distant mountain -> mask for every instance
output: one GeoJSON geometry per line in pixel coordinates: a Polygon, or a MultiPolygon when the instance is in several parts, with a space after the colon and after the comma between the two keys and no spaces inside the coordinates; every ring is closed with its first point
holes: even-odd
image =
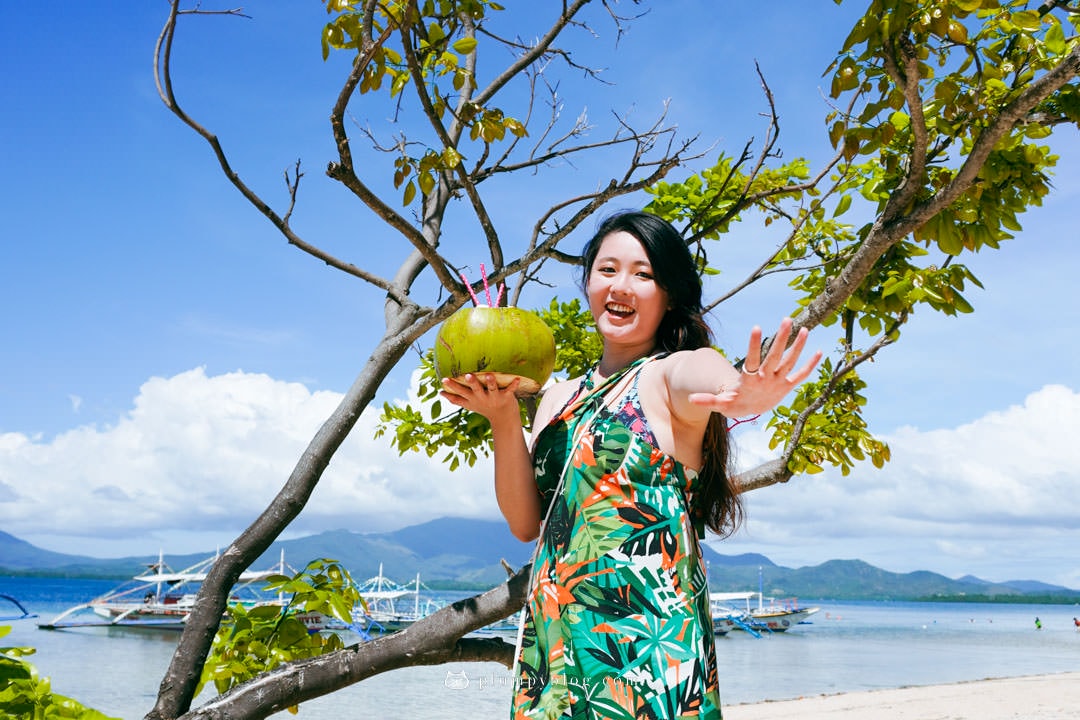
{"type": "MultiPolygon", "coordinates": [[[[502,561],[517,570],[530,560],[533,545],[515,540],[503,522],[456,518],[442,518],[387,533],[360,533],[339,529],[275,544],[252,566],[261,570],[273,566],[283,554],[287,563],[297,569],[311,560],[323,558],[340,561],[359,582],[380,572],[399,583],[411,582],[418,575],[428,587],[480,589],[494,586],[507,577],[502,561]]],[[[762,554],[723,555],[703,545],[711,589],[727,591],[756,591],[760,586],[766,596],[842,600],[902,600],[967,597],[1022,600],[1028,596],[1074,602],[1080,600],[1080,591],[1031,580],[994,584],[970,575],[956,580],[931,572],[891,573],[859,560],[832,560],[813,567],[789,568],[778,566],[762,554]]],[[[0,574],[129,578],[157,560],[156,555],[111,559],[100,559],[49,552],[0,531],[0,574]]],[[[212,553],[179,556],[166,555],[165,561],[176,571],[194,564],[212,553]]]]}
{"type": "Polygon", "coordinates": [[[1033,580],[1011,580],[1004,583],[996,584],[971,575],[966,575],[957,579],[960,582],[970,583],[984,588],[991,587],[999,587],[1004,586],[1025,594],[1056,594],[1068,589],[1057,585],[1048,584],[1044,582],[1033,580]]]}
{"type": "MultiPolygon", "coordinates": [[[[891,573],[859,560],[831,560],[816,566],[794,569],[777,566],[761,569],[761,588],[766,596],[829,599],[901,600],[976,595],[1000,598],[1029,594],[1024,590],[1007,585],[977,581],[954,580],[925,570],[908,573],[891,573]]],[[[759,579],[757,568],[739,568],[727,568],[710,574],[711,584],[739,590],[758,590],[759,579]]],[[[1058,586],[1043,585],[1038,594],[1054,594],[1077,597],[1080,593],[1058,586]]]]}
{"type": "Polygon", "coordinates": [[[327,558],[340,561],[358,581],[376,575],[382,566],[384,574],[398,582],[412,581],[418,573],[423,583],[433,586],[493,586],[508,577],[500,562],[504,560],[516,570],[531,558],[532,544],[523,543],[514,538],[503,522],[456,518],[441,518],[388,533],[357,533],[345,530],[330,531],[299,539],[276,543],[255,565],[260,568],[276,562],[283,548],[288,564],[295,565],[317,558],[327,558]]]}
{"type": "Polygon", "coordinates": [[[736,555],[725,555],[718,553],[708,546],[703,544],[702,549],[704,559],[709,566],[720,566],[726,568],[748,567],[752,568],[765,567],[777,567],[770,559],[763,555],[755,553],[747,553],[736,555]]]}
{"type": "Polygon", "coordinates": [[[51,574],[64,576],[111,577],[129,576],[143,569],[141,561],[131,558],[105,560],[91,557],[58,553],[42,549],[0,530],[0,573],[21,574],[51,574]]]}
{"type": "Polygon", "coordinates": [[[8,533],[0,531],[0,565],[15,570],[20,570],[54,566],[68,564],[74,561],[91,560],[91,558],[85,558],[58,553],[41,549],[8,533]]]}
{"type": "Polygon", "coordinates": [[[1007,586],[1018,590],[1025,594],[1043,594],[1047,593],[1052,594],[1059,592],[1062,588],[1058,586],[1034,580],[1010,580],[1003,584],[1007,586]]]}

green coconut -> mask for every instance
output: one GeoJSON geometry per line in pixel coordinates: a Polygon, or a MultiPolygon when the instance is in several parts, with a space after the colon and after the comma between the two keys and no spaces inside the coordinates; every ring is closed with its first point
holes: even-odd
{"type": "Polygon", "coordinates": [[[520,396],[535,395],[552,374],[555,358],[555,342],[551,331],[536,313],[514,307],[491,307],[479,306],[460,309],[445,321],[438,331],[434,349],[434,362],[438,378],[457,378],[469,373],[494,375],[499,387],[505,387],[516,378],[521,378],[516,394],[520,396]]]}

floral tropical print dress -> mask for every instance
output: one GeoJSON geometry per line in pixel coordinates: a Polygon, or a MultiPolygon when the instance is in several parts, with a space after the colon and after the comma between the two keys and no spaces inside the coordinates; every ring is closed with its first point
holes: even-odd
{"type": "Polygon", "coordinates": [[[706,574],[688,504],[697,476],[656,448],[636,400],[637,374],[648,358],[643,358],[593,389],[590,371],[583,379],[578,395],[538,436],[534,453],[537,481],[547,515],[533,561],[531,585],[520,634],[515,674],[514,720],[564,718],[578,720],[721,718],[717,674],[706,574]]]}

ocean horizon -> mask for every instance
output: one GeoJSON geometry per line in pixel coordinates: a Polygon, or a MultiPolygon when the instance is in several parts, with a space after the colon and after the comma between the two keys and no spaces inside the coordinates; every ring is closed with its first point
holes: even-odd
{"type": "MultiPolygon", "coordinates": [[[[731,705],[855,691],[1075,671],[1080,671],[1080,635],[1072,621],[1080,614],[1079,605],[804,600],[801,604],[821,607],[808,623],[760,638],[736,631],[716,639],[722,704],[731,705]]],[[[73,605],[87,601],[115,587],[116,581],[54,578],[0,577],[0,593],[15,597],[39,618],[0,623],[13,627],[3,646],[32,646],[38,651],[27,658],[51,684],[53,692],[71,697],[110,716],[135,720],[150,710],[179,635],[176,631],[97,627],[48,632],[37,627],[73,605]]],[[[510,710],[511,673],[499,664],[453,663],[443,665],[407,668],[386,673],[300,706],[298,717],[400,716],[471,720],[505,718],[510,710]]],[[[471,593],[432,593],[443,600],[458,599],[471,593]]],[[[209,700],[213,693],[208,690],[195,704],[209,700]]]]}

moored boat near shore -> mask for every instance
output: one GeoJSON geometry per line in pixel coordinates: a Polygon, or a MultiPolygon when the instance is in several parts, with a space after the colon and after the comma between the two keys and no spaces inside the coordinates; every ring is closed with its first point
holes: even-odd
{"type": "Polygon", "coordinates": [[[763,629],[775,632],[783,632],[796,625],[806,622],[807,618],[821,610],[817,607],[802,607],[794,597],[780,600],[769,599],[769,605],[759,604],[759,608],[752,608],[750,614],[752,622],[751,626],[759,629],[763,629]]]}
{"type": "Polygon", "coordinates": [[[422,584],[418,573],[413,582],[407,585],[400,584],[384,576],[381,563],[378,574],[356,585],[367,608],[357,607],[354,612],[354,622],[351,628],[363,636],[375,633],[388,633],[405,628],[441,608],[443,604],[421,594],[422,584]]]}
{"type": "MultiPolygon", "coordinates": [[[[160,553],[158,561],[149,565],[148,570],[105,594],[65,610],[48,623],[39,623],[40,629],[53,630],[80,627],[107,626],[136,627],[170,630],[182,629],[193,608],[198,589],[217,557],[208,558],[180,571],[171,571],[160,553]]],[[[278,564],[265,571],[247,571],[242,573],[230,596],[230,603],[241,603],[251,606],[284,603],[280,597],[266,594],[263,589],[266,580],[273,576],[285,574],[286,568],[283,555],[278,564]]]]}
{"type": "Polygon", "coordinates": [[[753,597],[754,593],[727,593],[715,592],[709,594],[710,602],[710,608],[715,636],[723,636],[736,629],[746,630],[755,635],[760,634],[750,625],[749,609],[740,609],[731,604],[737,602],[748,602],[749,598],[753,597]]]}
{"type": "Polygon", "coordinates": [[[763,597],[760,592],[736,592],[730,593],[714,592],[709,595],[715,634],[723,635],[732,630],[742,630],[754,633],[767,632],[783,632],[798,624],[805,622],[808,617],[820,611],[819,607],[801,607],[795,598],[780,600],[763,597]],[[751,604],[751,600],[756,597],[758,601],[756,607],[751,604]]]}

